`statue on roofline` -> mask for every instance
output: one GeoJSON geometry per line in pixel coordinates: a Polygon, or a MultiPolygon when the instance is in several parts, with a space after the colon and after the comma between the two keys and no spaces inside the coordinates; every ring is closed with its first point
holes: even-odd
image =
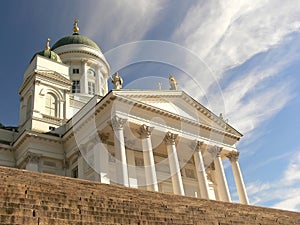
{"type": "Polygon", "coordinates": [[[48,38],[46,44],[45,50],[48,50],[49,52],[50,48],[50,42],[51,40],[52,39],[48,38]]]}
{"type": "Polygon", "coordinates": [[[112,82],[114,85],[114,89],[118,90],[121,89],[122,89],[123,80],[119,75],[117,71],[112,78],[112,82]]]}
{"type": "Polygon", "coordinates": [[[169,78],[170,90],[177,90],[178,88],[178,84],[176,80],[173,75],[170,74],[169,78]]]}

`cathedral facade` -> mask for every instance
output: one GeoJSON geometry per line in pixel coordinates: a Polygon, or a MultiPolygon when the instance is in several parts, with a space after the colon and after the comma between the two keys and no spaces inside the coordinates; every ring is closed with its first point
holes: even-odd
{"type": "Polygon", "coordinates": [[[230,202],[231,198],[223,166],[223,160],[230,160],[240,201],[243,205],[249,203],[238,161],[239,153],[235,147],[242,135],[220,116],[216,115],[183,91],[177,90],[177,83],[174,77],[170,76],[170,90],[132,90],[122,89],[123,80],[117,73],[111,78],[115,89],[108,91],[108,81],[110,77],[110,67],[98,45],[87,37],[79,34],[78,21],[75,21],[72,35],[61,38],[50,49],[50,39],[48,39],[44,50],[35,54],[25,72],[23,83],[19,89],[20,99],[20,114],[18,127],[0,127],[0,165],[33,171],[102,182],[149,190],[230,202]]]}

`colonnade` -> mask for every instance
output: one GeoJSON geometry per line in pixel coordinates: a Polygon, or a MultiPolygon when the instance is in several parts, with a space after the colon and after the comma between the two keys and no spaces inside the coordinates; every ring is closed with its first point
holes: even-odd
{"type": "MultiPolygon", "coordinates": [[[[125,186],[129,187],[129,179],[124,136],[124,124],[126,123],[126,119],[114,116],[110,122],[114,132],[114,140],[115,158],[120,161],[116,165],[116,174],[118,183],[125,186]]],[[[151,138],[151,133],[153,128],[144,124],[139,129],[142,145],[142,150],[145,169],[145,177],[147,189],[153,191],[159,191],[151,138]]],[[[164,140],[166,147],[168,156],[172,185],[174,194],[185,195],[185,193],[176,146],[175,142],[178,135],[168,131],[165,135],[164,140]]],[[[216,156],[213,161],[215,169],[215,183],[216,181],[218,200],[230,202],[231,200],[227,182],[222,162],[221,155],[222,147],[213,146],[209,148],[209,152],[213,152],[216,156]]],[[[202,149],[203,142],[196,140],[193,145],[195,150],[193,154],[200,193],[201,198],[209,199],[209,186],[202,154],[203,154],[202,149]]],[[[249,204],[248,198],[242,176],[239,166],[238,161],[239,152],[235,151],[232,151],[226,155],[231,163],[234,177],[238,192],[240,203],[249,204]]]]}

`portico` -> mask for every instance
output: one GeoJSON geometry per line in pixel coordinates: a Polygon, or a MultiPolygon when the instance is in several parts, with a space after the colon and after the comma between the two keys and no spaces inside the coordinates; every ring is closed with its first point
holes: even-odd
{"type": "MultiPolygon", "coordinates": [[[[107,152],[112,159],[108,162],[109,171],[107,176],[111,183],[130,187],[143,188],[152,191],[170,192],[180,195],[184,195],[217,200],[231,202],[231,198],[223,165],[223,160],[231,159],[233,173],[235,177],[235,181],[239,191],[240,203],[249,204],[243,182],[242,175],[239,169],[236,155],[238,154],[234,147],[229,144],[207,139],[207,138],[191,133],[175,131],[174,127],[177,124],[170,121],[173,125],[168,128],[146,121],[145,118],[140,118],[129,116],[125,117],[123,113],[115,112],[110,120],[101,124],[108,124],[97,131],[100,134],[106,133],[107,137],[106,144],[107,152]],[[135,165],[128,162],[128,153],[134,157],[135,165]],[[134,169],[134,177],[130,177],[129,170],[134,169]],[[136,180],[135,185],[131,184],[131,180],[136,180]],[[210,177],[206,172],[209,171],[210,177]],[[181,155],[185,155],[182,159],[181,155]]],[[[135,111],[140,109],[133,107],[131,110],[133,115],[135,111]]],[[[98,155],[100,158],[103,153],[98,155]]]]}

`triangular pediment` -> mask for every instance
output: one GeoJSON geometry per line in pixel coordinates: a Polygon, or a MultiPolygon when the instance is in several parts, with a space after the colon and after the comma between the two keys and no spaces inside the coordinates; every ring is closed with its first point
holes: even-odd
{"type": "Polygon", "coordinates": [[[52,80],[57,82],[62,83],[65,85],[71,86],[72,85],[71,81],[64,76],[54,71],[42,70],[35,70],[32,74],[26,77],[26,78],[19,89],[19,93],[27,86],[30,81],[34,80],[38,76],[47,80],[52,80]]]}
{"type": "Polygon", "coordinates": [[[231,126],[221,117],[216,115],[200,103],[195,100],[189,95],[182,91],[164,91],[160,90],[148,91],[126,90],[120,90],[118,91],[113,91],[116,96],[137,102],[139,102],[147,105],[175,115],[179,116],[184,119],[198,123],[203,124],[210,127],[230,133],[236,136],[240,137],[243,135],[231,126]]]}
{"type": "Polygon", "coordinates": [[[68,85],[71,85],[72,84],[71,81],[64,76],[54,71],[47,71],[39,70],[35,72],[37,73],[35,74],[40,75],[46,78],[58,81],[68,85]]]}

